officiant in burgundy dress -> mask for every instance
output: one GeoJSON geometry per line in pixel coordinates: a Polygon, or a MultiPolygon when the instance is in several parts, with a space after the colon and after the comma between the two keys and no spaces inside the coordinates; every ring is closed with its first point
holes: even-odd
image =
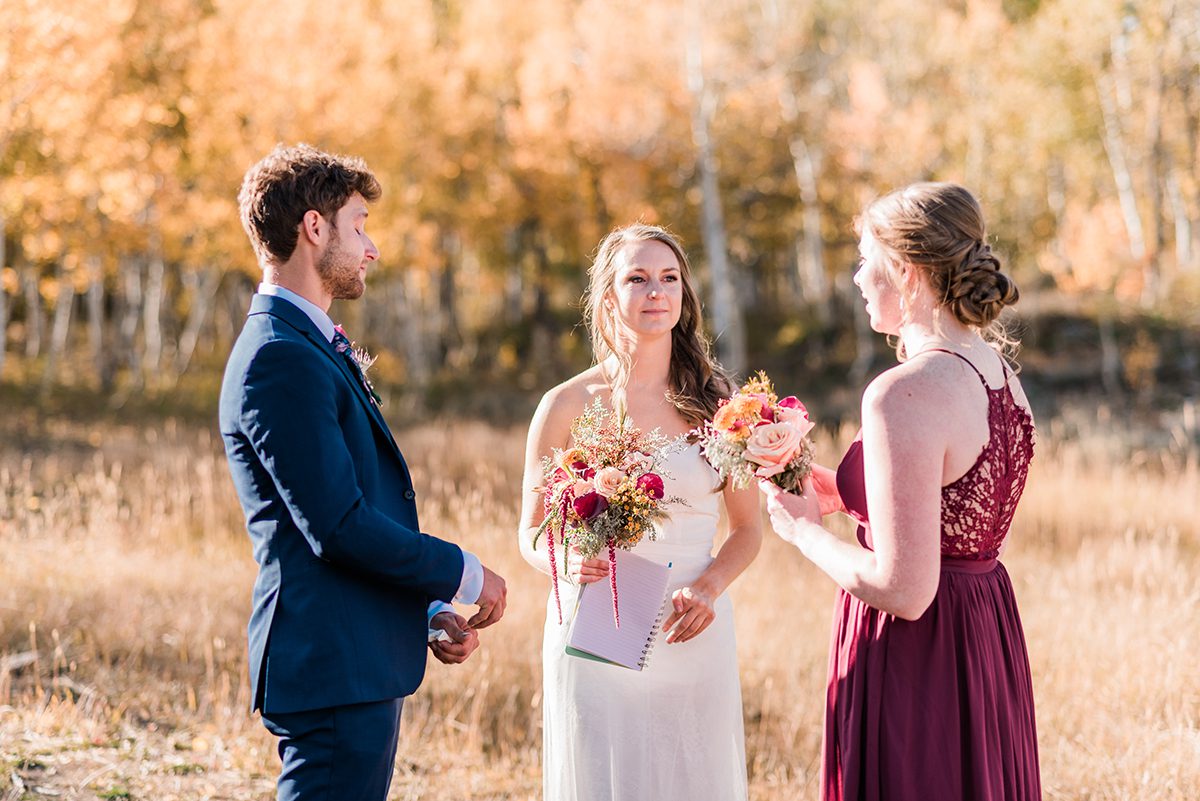
{"type": "Polygon", "coordinates": [[[1005,357],[1013,343],[996,324],[997,315],[1019,295],[989,247],[980,207],[971,193],[953,184],[916,184],[868,205],[859,222],[861,260],[855,277],[875,331],[899,337],[900,364],[877,377],[863,393],[861,431],[836,470],[816,469],[802,498],[763,482],[774,528],[840,585],[834,618],[823,751],[822,798],[873,801],[1027,801],[1041,797],[1031,672],[1012,584],[999,560],[1027,477],[1034,446],[1033,420],[1021,386],[1005,357]],[[821,526],[821,514],[844,511],[859,523],[856,543],[843,542],[821,526]]]}

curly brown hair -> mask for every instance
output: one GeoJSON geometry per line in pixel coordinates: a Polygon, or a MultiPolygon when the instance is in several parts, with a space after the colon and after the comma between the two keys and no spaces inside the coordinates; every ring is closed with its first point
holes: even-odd
{"type": "Polygon", "coordinates": [[[710,344],[703,332],[702,309],[687,256],[680,242],[672,233],[661,227],[638,223],[614,229],[600,243],[589,271],[589,286],[583,301],[584,317],[590,334],[595,361],[601,365],[611,356],[615,356],[618,366],[616,375],[606,376],[613,387],[620,387],[627,377],[631,364],[630,355],[618,348],[613,318],[604,307],[605,298],[614,286],[618,256],[624,246],[637,242],[656,241],[666,245],[674,254],[680,269],[682,292],[681,315],[672,332],[672,347],[668,378],[670,390],[668,399],[690,425],[699,425],[714,414],[721,400],[729,396],[732,389],[730,380],[711,352],[710,344]]]}
{"type": "Polygon", "coordinates": [[[292,147],[278,146],[247,171],[238,195],[239,211],[243,226],[260,261],[268,263],[284,263],[290,258],[296,247],[300,225],[306,212],[315,210],[336,226],[337,213],[354,193],[360,194],[367,202],[374,202],[382,195],[379,182],[360,158],[330,154],[303,143],[292,147]]]}
{"type": "Polygon", "coordinates": [[[998,349],[1012,356],[1018,343],[997,319],[1003,309],[1017,302],[1019,291],[1014,281],[1001,271],[1001,263],[987,242],[987,232],[980,204],[967,189],[952,183],[925,182],[913,184],[877,199],[868,205],[854,226],[859,234],[869,230],[892,267],[908,263],[923,272],[940,303],[961,323],[977,330],[998,349]]]}

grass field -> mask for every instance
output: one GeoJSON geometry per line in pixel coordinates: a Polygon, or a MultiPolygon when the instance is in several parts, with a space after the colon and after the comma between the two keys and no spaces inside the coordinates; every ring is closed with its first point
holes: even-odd
{"type": "MultiPolygon", "coordinates": [[[[89,799],[268,799],[277,767],[272,740],[247,712],[244,629],[254,568],[217,437],[193,426],[78,425],[6,410],[0,435],[0,799],[55,797],[89,799]]],[[[1200,799],[1200,469],[1194,449],[1138,451],[1098,426],[1082,435],[1066,424],[1046,427],[1005,561],[1015,581],[1033,664],[1045,798],[1138,801],[1200,799]]],[[[547,582],[519,559],[515,539],[523,430],[435,425],[399,434],[418,483],[423,528],[463,543],[509,579],[510,605],[503,623],[482,633],[483,646],[467,666],[432,665],[423,688],[406,705],[393,799],[523,799],[540,797],[540,639],[547,582]]],[[[734,588],[752,799],[815,798],[832,584],[775,537],[734,588]]],[[[832,462],[849,431],[819,440],[821,459],[832,462]]]]}

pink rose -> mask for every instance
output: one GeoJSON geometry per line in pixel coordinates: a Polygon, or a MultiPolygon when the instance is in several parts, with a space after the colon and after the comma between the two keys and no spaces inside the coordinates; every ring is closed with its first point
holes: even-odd
{"type": "Polygon", "coordinates": [[[788,396],[778,401],[777,405],[782,408],[798,408],[804,411],[805,407],[795,396],[788,396]]]}
{"type": "Polygon", "coordinates": [[[595,487],[591,481],[582,479],[575,479],[572,484],[571,491],[572,496],[578,498],[594,491],[595,487]]]}
{"type": "Polygon", "coordinates": [[[761,466],[754,474],[760,477],[767,478],[782,472],[799,450],[801,442],[801,436],[796,427],[781,422],[764,425],[755,428],[747,442],[745,454],[747,460],[761,466]]]}
{"type": "Polygon", "coordinates": [[[662,499],[665,495],[665,491],[663,479],[658,475],[654,473],[646,473],[639,478],[636,485],[649,497],[656,500],[662,499]]]}
{"type": "Polygon", "coordinates": [[[801,437],[807,436],[815,427],[815,423],[810,421],[806,408],[793,398],[789,398],[797,404],[793,406],[780,407],[777,413],[778,422],[788,425],[795,429],[801,437]]]}
{"type": "Polygon", "coordinates": [[[576,514],[584,520],[591,520],[597,517],[607,509],[609,504],[606,498],[596,492],[590,492],[581,497],[577,497],[573,502],[573,507],[576,514]]]}
{"type": "Polygon", "coordinates": [[[595,475],[594,482],[597,492],[607,499],[611,497],[616,491],[626,476],[620,469],[611,466],[602,468],[595,475]]]}

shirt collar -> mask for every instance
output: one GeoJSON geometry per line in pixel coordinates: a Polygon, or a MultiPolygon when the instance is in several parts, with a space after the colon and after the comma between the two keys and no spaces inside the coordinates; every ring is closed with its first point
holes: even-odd
{"type": "Polygon", "coordinates": [[[328,314],[319,307],[296,293],[281,286],[265,282],[261,282],[258,287],[258,293],[284,299],[296,306],[308,316],[321,332],[328,342],[332,342],[335,334],[335,326],[328,314]]]}

